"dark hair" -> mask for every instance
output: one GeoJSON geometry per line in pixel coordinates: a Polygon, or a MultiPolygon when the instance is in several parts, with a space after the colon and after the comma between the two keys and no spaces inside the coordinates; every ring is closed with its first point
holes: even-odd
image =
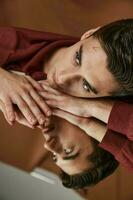
{"type": "Polygon", "coordinates": [[[98,146],[98,142],[96,140],[92,139],[93,147],[94,145],[94,150],[92,154],[88,156],[88,160],[92,162],[93,166],[93,167],[81,173],[72,175],[68,175],[67,173],[63,172],[61,174],[62,183],[65,187],[70,188],[77,189],[92,186],[96,184],[103,179],[113,173],[116,168],[117,168],[119,164],[118,163],[115,159],[113,155],[108,152],[104,150],[98,146]]]}
{"type": "Polygon", "coordinates": [[[133,95],[133,19],[124,19],[122,20],[116,21],[106,25],[102,27],[92,34],[94,37],[98,39],[100,43],[107,55],[108,68],[110,72],[111,72],[118,83],[119,83],[120,89],[119,91],[114,91],[114,95],[122,96],[125,95],[133,95]]]}

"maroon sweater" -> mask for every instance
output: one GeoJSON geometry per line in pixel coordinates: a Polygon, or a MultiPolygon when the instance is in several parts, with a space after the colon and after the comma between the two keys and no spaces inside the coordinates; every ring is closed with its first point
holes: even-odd
{"type": "MultiPolygon", "coordinates": [[[[45,32],[36,31],[18,28],[0,28],[0,66],[7,70],[11,70],[11,69],[24,72],[32,76],[36,80],[46,79],[46,75],[42,71],[43,63],[45,59],[54,49],[63,46],[69,46],[77,42],[78,38],[62,35],[45,32]]],[[[108,123],[108,128],[107,132],[100,145],[101,147],[110,152],[114,155],[116,159],[130,170],[133,170],[133,104],[129,103],[121,102],[116,102],[111,112],[108,123]]]]}

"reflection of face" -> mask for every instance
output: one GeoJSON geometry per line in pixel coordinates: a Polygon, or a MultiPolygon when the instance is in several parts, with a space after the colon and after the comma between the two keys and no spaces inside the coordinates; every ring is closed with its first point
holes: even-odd
{"type": "Polygon", "coordinates": [[[48,64],[48,80],[51,86],[63,91],[71,95],[81,97],[90,97],[109,96],[112,91],[118,89],[118,86],[112,75],[107,68],[107,57],[98,40],[91,36],[87,39],[82,40],[72,46],[67,48],[63,48],[57,51],[53,54],[53,58],[48,64]]]}
{"type": "Polygon", "coordinates": [[[63,119],[55,117],[57,118],[54,119],[56,126],[54,130],[47,133],[44,133],[45,141],[45,148],[54,154],[53,159],[58,166],[64,171],[70,175],[82,172],[92,166],[93,165],[89,162],[88,157],[93,151],[93,147],[92,146],[90,137],[87,135],[77,127],[69,123],[63,119]],[[71,151],[66,153],[66,149],[71,149],[71,151]]]}

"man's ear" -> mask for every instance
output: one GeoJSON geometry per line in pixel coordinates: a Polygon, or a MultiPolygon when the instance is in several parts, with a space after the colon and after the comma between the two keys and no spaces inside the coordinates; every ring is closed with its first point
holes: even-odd
{"type": "Polygon", "coordinates": [[[89,37],[90,36],[100,28],[101,27],[96,27],[98,28],[91,29],[86,32],[81,36],[81,40],[83,40],[89,37]]]}

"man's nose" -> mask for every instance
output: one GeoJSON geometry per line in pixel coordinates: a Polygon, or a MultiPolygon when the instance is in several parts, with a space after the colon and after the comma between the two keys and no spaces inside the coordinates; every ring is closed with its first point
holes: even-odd
{"type": "Polygon", "coordinates": [[[62,152],[62,147],[58,140],[58,138],[54,137],[52,138],[48,141],[45,143],[44,147],[50,151],[53,152],[58,153],[58,154],[62,152]]]}
{"type": "Polygon", "coordinates": [[[61,86],[65,85],[63,84],[74,82],[74,80],[76,80],[79,76],[80,78],[80,76],[79,72],[75,71],[76,70],[72,71],[73,70],[69,71],[65,72],[67,71],[65,71],[59,74],[59,77],[57,77],[57,84],[61,86]]]}

